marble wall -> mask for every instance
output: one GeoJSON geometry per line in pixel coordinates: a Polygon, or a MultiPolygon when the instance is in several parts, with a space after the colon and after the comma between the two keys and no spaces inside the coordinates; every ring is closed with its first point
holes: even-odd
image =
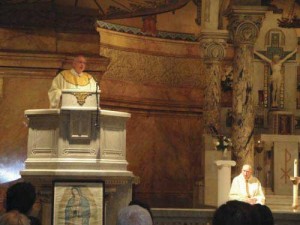
{"type": "Polygon", "coordinates": [[[0,211],[2,210],[3,204],[2,204],[6,188],[9,184],[8,182],[19,178],[19,171],[24,168],[24,162],[26,158],[27,146],[27,134],[28,136],[27,120],[24,116],[24,110],[31,108],[48,108],[47,92],[46,91],[49,87],[51,81],[47,79],[13,78],[4,78],[3,98],[0,101],[0,124],[0,153],[1,157],[0,162],[0,211]]]}
{"type": "Polygon", "coordinates": [[[101,55],[110,58],[111,62],[100,84],[102,92],[101,101],[102,107],[130,112],[132,116],[127,123],[127,157],[129,164],[129,169],[140,178],[140,183],[134,187],[134,197],[148,203],[153,207],[192,207],[196,183],[203,177],[203,154],[201,146],[201,139],[203,128],[202,107],[203,93],[201,89],[201,75],[198,71],[202,64],[197,59],[176,58],[168,56],[155,56],[143,53],[138,53],[106,47],[101,47],[101,55]]]}
{"type": "Polygon", "coordinates": [[[201,141],[198,137],[202,135],[202,119],[196,116],[174,115],[137,115],[133,114],[132,120],[128,123],[127,158],[129,162],[129,170],[133,171],[135,175],[140,177],[140,184],[136,186],[134,193],[136,198],[149,203],[152,207],[192,207],[194,186],[201,177],[201,167],[203,166],[201,162],[201,141]]]}

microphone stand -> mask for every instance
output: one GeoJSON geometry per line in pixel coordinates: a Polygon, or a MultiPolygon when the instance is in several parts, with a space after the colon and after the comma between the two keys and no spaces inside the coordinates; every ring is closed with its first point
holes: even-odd
{"type": "Polygon", "coordinates": [[[99,120],[99,116],[100,112],[99,107],[99,97],[98,86],[100,90],[100,88],[98,82],[96,79],[94,79],[96,84],[96,108],[97,106],[96,111],[96,116],[95,127],[98,128],[100,127],[99,120]]]}

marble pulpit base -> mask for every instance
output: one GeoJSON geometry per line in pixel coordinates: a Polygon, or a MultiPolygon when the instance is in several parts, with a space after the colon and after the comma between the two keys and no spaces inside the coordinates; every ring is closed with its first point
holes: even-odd
{"type": "Polygon", "coordinates": [[[37,188],[42,207],[42,214],[41,219],[43,225],[51,225],[53,198],[53,181],[89,181],[102,180],[105,184],[105,198],[104,202],[105,212],[105,225],[116,224],[117,212],[128,204],[132,198],[132,184],[134,181],[134,177],[133,173],[127,170],[128,163],[126,159],[126,122],[130,117],[129,113],[104,110],[98,112],[95,110],[74,110],[46,109],[37,109],[35,110],[26,110],[25,114],[28,119],[28,125],[29,129],[27,158],[25,162],[25,169],[21,171],[21,175],[24,180],[32,182],[37,188]]]}

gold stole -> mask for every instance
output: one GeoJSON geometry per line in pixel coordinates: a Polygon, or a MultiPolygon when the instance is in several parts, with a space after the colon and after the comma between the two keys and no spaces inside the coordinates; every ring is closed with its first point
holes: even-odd
{"type": "Polygon", "coordinates": [[[92,77],[90,74],[86,73],[82,73],[82,75],[80,76],[75,75],[71,73],[71,70],[65,70],[61,72],[61,74],[65,80],[67,82],[76,86],[85,86],[89,84],[92,77]]]}
{"type": "Polygon", "coordinates": [[[247,179],[246,182],[246,191],[248,198],[252,197],[250,195],[249,188],[249,184],[247,179]]]}

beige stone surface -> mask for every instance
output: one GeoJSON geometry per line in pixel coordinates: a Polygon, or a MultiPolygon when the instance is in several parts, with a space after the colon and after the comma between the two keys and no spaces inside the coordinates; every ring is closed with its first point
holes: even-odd
{"type": "Polygon", "coordinates": [[[77,53],[86,54],[99,54],[99,36],[95,30],[95,34],[84,34],[68,33],[56,32],[55,30],[47,29],[43,30],[39,29],[14,29],[0,28],[0,49],[14,51],[36,52],[59,53],[67,53],[72,54],[77,53]]]}
{"type": "Polygon", "coordinates": [[[288,137],[286,137],[284,142],[274,142],[274,194],[283,195],[292,195],[292,183],[288,177],[293,176],[294,166],[294,159],[298,159],[298,153],[299,155],[298,146],[298,142],[294,142],[290,141],[288,137]]]}
{"type": "Polygon", "coordinates": [[[101,54],[111,60],[111,62],[107,71],[104,75],[105,78],[127,81],[138,83],[160,85],[165,85],[171,87],[203,87],[203,82],[202,80],[204,75],[201,70],[203,68],[201,60],[196,58],[182,58],[163,56],[155,56],[147,54],[143,54],[124,50],[118,50],[113,48],[101,47],[101,54]]]}
{"type": "MultiPolygon", "coordinates": [[[[272,189],[276,195],[287,195],[292,196],[292,184],[288,176],[293,176],[294,172],[294,159],[298,159],[298,155],[299,151],[298,146],[300,142],[300,135],[279,135],[265,134],[261,136],[261,140],[264,141],[264,149],[266,150],[273,149],[272,153],[273,155],[272,161],[272,165],[270,169],[271,172],[270,177],[272,185],[272,189]]],[[[263,186],[266,181],[261,180],[263,186]]],[[[267,179],[267,177],[264,178],[267,179]]]]}
{"type": "Polygon", "coordinates": [[[215,163],[216,160],[220,160],[222,157],[222,152],[211,149],[212,150],[206,150],[205,153],[205,172],[204,183],[205,187],[204,194],[204,201],[205,205],[214,206],[218,206],[218,194],[217,196],[218,190],[218,169],[215,163]]]}

